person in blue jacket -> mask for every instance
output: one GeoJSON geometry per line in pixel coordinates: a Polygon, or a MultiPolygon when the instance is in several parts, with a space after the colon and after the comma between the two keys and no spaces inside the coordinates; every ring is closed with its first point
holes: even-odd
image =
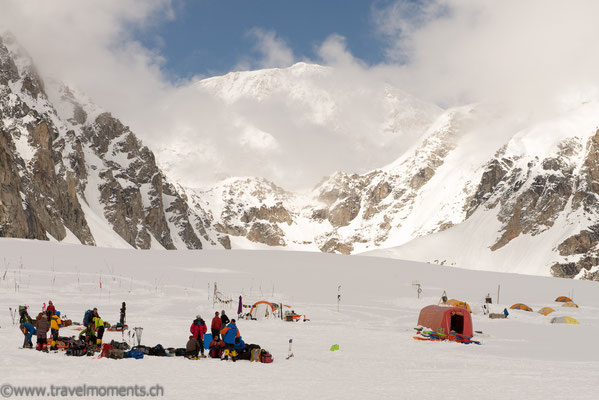
{"type": "Polygon", "coordinates": [[[228,359],[228,355],[231,354],[234,362],[236,353],[234,349],[237,338],[241,336],[239,330],[236,325],[235,319],[232,319],[230,323],[226,327],[221,330],[221,335],[225,344],[224,359],[228,359]]]}
{"type": "Polygon", "coordinates": [[[24,339],[23,348],[31,348],[33,347],[32,342],[32,336],[37,334],[37,332],[34,326],[28,323],[20,323],[20,328],[24,335],[24,339]]]}
{"type": "Polygon", "coordinates": [[[242,338],[240,337],[235,340],[234,349],[238,354],[244,351],[245,349],[245,344],[242,338]]]}

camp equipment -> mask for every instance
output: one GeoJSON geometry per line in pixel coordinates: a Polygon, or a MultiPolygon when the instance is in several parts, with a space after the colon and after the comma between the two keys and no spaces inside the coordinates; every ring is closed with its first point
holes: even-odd
{"type": "Polygon", "coordinates": [[[292,352],[292,347],[293,339],[289,339],[289,343],[288,356],[287,355],[286,359],[289,359],[295,355],[292,352]]]}

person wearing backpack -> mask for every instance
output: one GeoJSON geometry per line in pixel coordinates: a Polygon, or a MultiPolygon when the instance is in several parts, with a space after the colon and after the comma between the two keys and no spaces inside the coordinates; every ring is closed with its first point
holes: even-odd
{"type": "Polygon", "coordinates": [[[48,321],[47,314],[43,313],[40,319],[37,323],[37,350],[40,351],[44,350],[43,346],[47,343],[47,339],[46,335],[50,328],[50,325],[48,321]]]}
{"type": "Polygon", "coordinates": [[[219,313],[220,312],[216,311],[215,316],[212,320],[211,325],[211,329],[212,337],[215,338],[219,337],[220,331],[222,328],[222,321],[220,317],[219,318],[219,313]]]}
{"type": "Polygon", "coordinates": [[[186,351],[185,356],[189,358],[197,358],[201,348],[199,341],[192,335],[191,335],[186,345],[186,351]]]}
{"type": "Polygon", "coordinates": [[[19,312],[20,318],[19,322],[22,324],[28,324],[33,326],[33,324],[34,324],[32,319],[29,315],[27,311],[27,306],[19,306],[19,312]]]}
{"type": "Polygon", "coordinates": [[[61,313],[57,313],[53,315],[52,316],[50,320],[51,336],[52,336],[51,347],[52,350],[57,350],[57,346],[56,348],[58,338],[59,330],[59,328],[62,323],[62,322],[59,315],[61,313]]]}
{"type": "Polygon", "coordinates": [[[221,358],[223,353],[223,350],[225,346],[224,342],[221,340],[219,336],[212,336],[215,338],[210,342],[209,346],[210,350],[208,355],[212,358],[221,358]]]}
{"type": "Polygon", "coordinates": [[[197,315],[190,328],[190,331],[194,337],[200,344],[201,358],[207,358],[204,354],[204,345],[203,341],[204,335],[207,331],[207,327],[204,321],[199,314],[197,315]]]}

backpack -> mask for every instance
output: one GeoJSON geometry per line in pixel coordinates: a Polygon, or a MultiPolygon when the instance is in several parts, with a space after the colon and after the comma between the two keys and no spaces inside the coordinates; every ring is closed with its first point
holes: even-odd
{"type": "Polygon", "coordinates": [[[185,356],[186,352],[186,349],[184,348],[177,348],[175,351],[175,356],[185,356]]]}
{"type": "Polygon", "coordinates": [[[262,351],[260,347],[256,348],[254,348],[250,350],[250,362],[260,362],[261,360],[261,351],[262,351]]]}
{"type": "Polygon", "coordinates": [[[273,362],[273,358],[271,354],[265,350],[262,350],[260,357],[260,361],[263,363],[271,363],[273,362]]]}
{"type": "Polygon", "coordinates": [[[92,310],[87,310],[84,315],[83,321],[83,325],[85,326],[89,325],[92,321],[91,320],[93,312],[92,310]]]}
{"type": "Polygon", "coordinates": [[[251,352],[246,350],[247,351],[238,352],[237,359],[238,360],[245,360],[249,361],[251,358],[251,352]]]}
{"type": "Polygon", "coordinates": [[[116,348],[113,348],[108,351],[108,357],[112,359],[120,359],[124,358],[124,351],[116,348]]]}
{"type": "Polygon", "coordinates": [[[129,350],[130,348],[130,346],[125,342],[118,342],[114,340],[112,340],[110,344],[115,348],[122,350],[129,350]]]}
{"type": "Polygon", "coordinates": [[[147,346],[140,345],[138,346],[134,346],[132,350],[135,350],[140,352],[145,355],[150,355],[151,350],[152,350],[151,348],[147,346]]]}
{"type": "Polygon", "coordinates": [[[152,348],[149,355],[159,356],[162,357],[167,356],[166,352],[162,345],[159,344],[152,348]],[[152,354],[153,353],[155,354],[152,354]]]}
{"type": "Polygon", "coordinates": [[[110,351],[115,348],[114,347],[112,344],[110,344],[104,343],[102,346],[100,358],[109,357],[110,351]]]}
{"type": "Polygon", "coordinates": [[[124,358],[142,359],[144,358],[144,354],[141,351],[133,349],[124,353],[124,358]]]}
{"type": "Polygon", "coordinates": [[[82,356],[86,354],[87,350],[85,344],[78,341],[71,341],[68,346],[66,351],[66,355],[69,356],[82,356]]]}

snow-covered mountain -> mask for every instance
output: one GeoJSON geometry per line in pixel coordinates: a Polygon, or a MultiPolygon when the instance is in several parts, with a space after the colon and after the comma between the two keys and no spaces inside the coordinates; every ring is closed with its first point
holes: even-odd
{"type": "Polygon", "coordinates": [[[0,236],[63,241],[111,247],[158,248],[200,248],[217,245],[218,235],[211,237],[204,229],[201,216],[189,208],[185,198],[157,167],[153,153],[121,122],[97,107],[82,95],[59,83],[42,81],[31,60],[9,35],[0,41],[0,183],[0,236]]]}
{"type": "Polygon", "coordinates": [[[195,88],[232,105],[231,117],[242,129],[257,130],[252,121],[235,114],[237,102],[266,102],[273,100],[303,105],[304,117],[331,130],[386,129],[413,142],[394,162],[363,174],[334,173],[307,192],[295,193],[265,179],[256,177],[230,178],[213,185],[194,189],[180,185],[176,164],[169,154],[159,150],[157,157],[129,128],[74,89],[53,81],[43,82],[30,59],[10,36],[3,38],[0,49],[0,236],[63,241],[99,246],[172,249],[231,248],[270,248],[355,254],[365,253],[481,269],[595,279],[599,279],[599,228],[597,224],[599,185],[599,102],[589,101],[573,104],[540,120],[510,118],[498,108],[475,104],[442,111],[386,84],[354,91],[337,87],[334,69],[301,63],[286,69],[239,72],[199,81],[195,88]],[[350,96],[365,96],[381,111],[376,117],[358,124],[341,118],[345,103],[350,96]]]}
{"type": "MultiPolygon", "coordinates": [[[[184,185],[194,187],[204,185],[193,165],[205,166],[201,163],[193,164],[197,158],[214,160],[207,169],[219,180],[230,177],[230,170],[220,171],[221,160],[230,158],[228,153],[219,148],[227,149],[231,144],[214,137],[215,130],[244,148],[231,151],[240,159],[238,169],[242,171],[256,171],[288,188],[309,187],[322,178],[322,174],[311,168],[302,155],[308,152],[315,163],[330,171],[360,167],[361,172],[392,161],[418,139],[442,112],[439,107],[419,100],[389,83],[343,75],[341,70],[312,64],[298,63],[290,67],[236,72],[195,82],[186,92],[185,98],[198,104],[196,109],[211,108],[211,113],[191,124],[182,124],[173,130],[177,139],[156,145],[157,158],[165,173],[184,185]],[[284,162],[288,169],[295,167],[294,174],[279,174],[276,167],[284,162]],[[332,151],[345,157],[330,157],[332,151]],[[369,152],[356,150],[362,148],[373,149],[369,152]],[[189,163],[180,163],[181,158],[188,159],[189,163]]],[[[189,107],[185,115],[193,113],[194,107],[189,107]]],[[[209,172],[201,172],[204,177],[209,172]]]]}

